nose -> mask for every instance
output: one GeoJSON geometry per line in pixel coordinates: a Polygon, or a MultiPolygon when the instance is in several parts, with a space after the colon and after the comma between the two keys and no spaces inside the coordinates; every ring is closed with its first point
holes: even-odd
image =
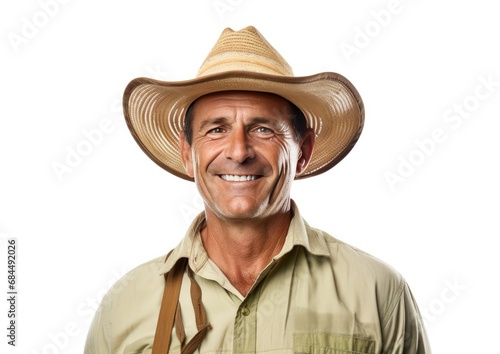
{"type": "Polygon", "coordinates": [[[243,127],[239,127],[232,130],[227,139],[227,144],[225,150],[225,156],[226,158],[238,163],[244,163],[248,159],[254,158],[254,150],[252,146],[249,137],[246,135],[248,134],[243,127]]]}

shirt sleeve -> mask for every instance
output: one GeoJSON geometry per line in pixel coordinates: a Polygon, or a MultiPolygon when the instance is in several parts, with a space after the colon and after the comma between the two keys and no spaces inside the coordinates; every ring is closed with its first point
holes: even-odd
{"type": "Polygon", "coordinates": [[[109,309],[107,305],[109,305],[108,298],[108,294],[104,298],[95,314],[88,333],[84,350],[84,354],[112,354],[110,339],[110,322],[108,318],[108,313],[109,309]]]}
{"type": "Polygon", "coordinates": [[[389,314],[387,319],[383,325],[382,331],[383,339],[383,354],[431,354],[431,350],[420,313],[418,307],[408,286],[404,280],[402,280],[399,295],[396,299],[393,307],[389,314]]]}

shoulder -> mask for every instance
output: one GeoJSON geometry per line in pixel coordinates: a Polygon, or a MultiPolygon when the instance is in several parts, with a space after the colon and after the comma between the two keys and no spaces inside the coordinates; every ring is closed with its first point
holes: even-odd
{"type": "Polygon", "coordinates": [[[128,272],[111,287],[101,302],[103,306],[115,306],[119,303],[128,302],[133,298],[140,294],[155,293],[162,290],[164,285],[164,278],[162,274],[160,274],[160,270],[165,260],[165,256],[161,256],[141,264],[128,272]]]}
{"type": "Polygon", "coordinates": [[[327,248],[332,263],[339,266],[349,267],[351,271],[358,269],[366,274],[366,272],[375,277],[385,277],[401,279],[401,275],[390,265],[384,261],[356,247],[338,239],[332,236],[326,232],[315,228],[310,228],[310,232],[315,233],[317,237],[323,240],[327,248]]]}
{"type": "Polygon", "coordinates": [[[140,265],[131,270],[114,284],[103,298],[95,315],[89,330],[87,338],[85,353],[111,353],[122,352],[126,342],[138,340],[150,334],[155,325],[164,288],[164,278],[160,271],[165,259],[165,255],[151,260],[140,265]]]}
{"type": "Polygon", "coordinates": [[[370,312],[376,309],[382,335],[382,342],[385,349],[384,352],[393,350],[398,346],[404,345],[404,352],[410,352],[409,348],[413,348],[412,353],[419,353],[430,352],[429,345],[417,304],[406,281],[400,273],[389,264],[368,253],[335,238],[320,229],[309,228],[310,236],[322,240],[329,257],[321,257],[324,264],[331,268],[336,288],[336,292],[344,305],[362,317],[366,309],[370,312]]]}
{"type": "Polygon", "coordinates": [[[348,276],[351,282],[353,279],[365,282],[389,282],[398,287],[402,281],[401,275],[390,265],[376,257],[358,248],[343,241],[320,229],[313,227],[296,212],[298,217],[295,221],[291,228],[293,233],[294,245],[302,245],[310,256],[322,263],[328,263],[336,273],[342,276],[348,276]]]}
{"type": "Polygon", "coordinates": [[[101,301],[99,306],[98,313],[103,316],[103,320],[110,320],[116,316],[120,317],[124,314],[133,310],[142,305],[136,300],[141,299],[141,300],[148,299],[149,302],[161,298],[164,286],[164,276],[160,274],[160,270],[165,258],[164,256],[153,259],[134,268],[113,284],[101,301]]]}
{"type": "Polygon", "coordinates": [[[365,291],[374,293],[381,298],[387,299],[387,306],[391,306],[391,299],[396,301],[400,299],[406,286],[406,282],[400,273],[390,265],[384,261],[356,247],[342,241],[321,230],[314,228],[309,228],[309,232],[315,234],[315,237],[323,241],[329,255],[329,263],[333,270],[335,275],[341,281],[338,283],[348,284],[349,288],[364,289],[365,291]]]}
{"type": "Polygon", "coordinates": [[[160,256],[137,266],[128,272],[121,278],[115,283],[111,289],[122,288],[134,283],[148,283],[158,278],[162,278],[160,270],[165,260],[165,256],[160,256]]]}

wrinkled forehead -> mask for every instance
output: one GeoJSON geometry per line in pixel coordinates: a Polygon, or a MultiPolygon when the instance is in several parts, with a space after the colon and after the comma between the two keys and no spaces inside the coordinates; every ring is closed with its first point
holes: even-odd
{"type": "Polygon", "coordinates": [[[223,91],[202,96],[193,102],[190,107],[193,111],[194,116],[209,116],[221,114],[230,114],[235,111],[240,110],[244,110],[252,114],[262,115],[267,118],[280,117],[284,116],[287,117],[292,114],[292,104],[287,100],[280,96],[271,93],[247,91],[223,91]]]}

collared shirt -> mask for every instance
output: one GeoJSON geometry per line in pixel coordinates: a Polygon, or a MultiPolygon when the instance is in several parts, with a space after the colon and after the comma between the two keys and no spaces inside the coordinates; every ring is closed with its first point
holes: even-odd
{"type": "MultiPolygon", "coordinates": [[[[164,275],[180,257],[189,257],[189,264],[202,291],[202,299],[211,327],[201,345],[199,353],[333,353],[337,354],[364,353],[397,353],[414,354],[431,353],[419,311],[406,282],[394,269],[377,259],[336,239],[322,231],[311,227],[302,218],[297,208],[293,204],[294,214],[282,250],[261,273],[246,297],[242,296],[221,271],[208,257],[201,240],[200,230],[204,223],[203,213],[196,218],[183,239],[165,262],[163,256],[135,268],[114,285],[103,299],[90,328],[84,354],[127,353],[151,353],[152,346],[164,287],[164,275]]],[[[187,342],[197,333],[190,293],[190,281],[185,273],[179,298],[187,342]]],[[[180,353],[180,344],[174,330],[169,353],[180,353]]]]}

